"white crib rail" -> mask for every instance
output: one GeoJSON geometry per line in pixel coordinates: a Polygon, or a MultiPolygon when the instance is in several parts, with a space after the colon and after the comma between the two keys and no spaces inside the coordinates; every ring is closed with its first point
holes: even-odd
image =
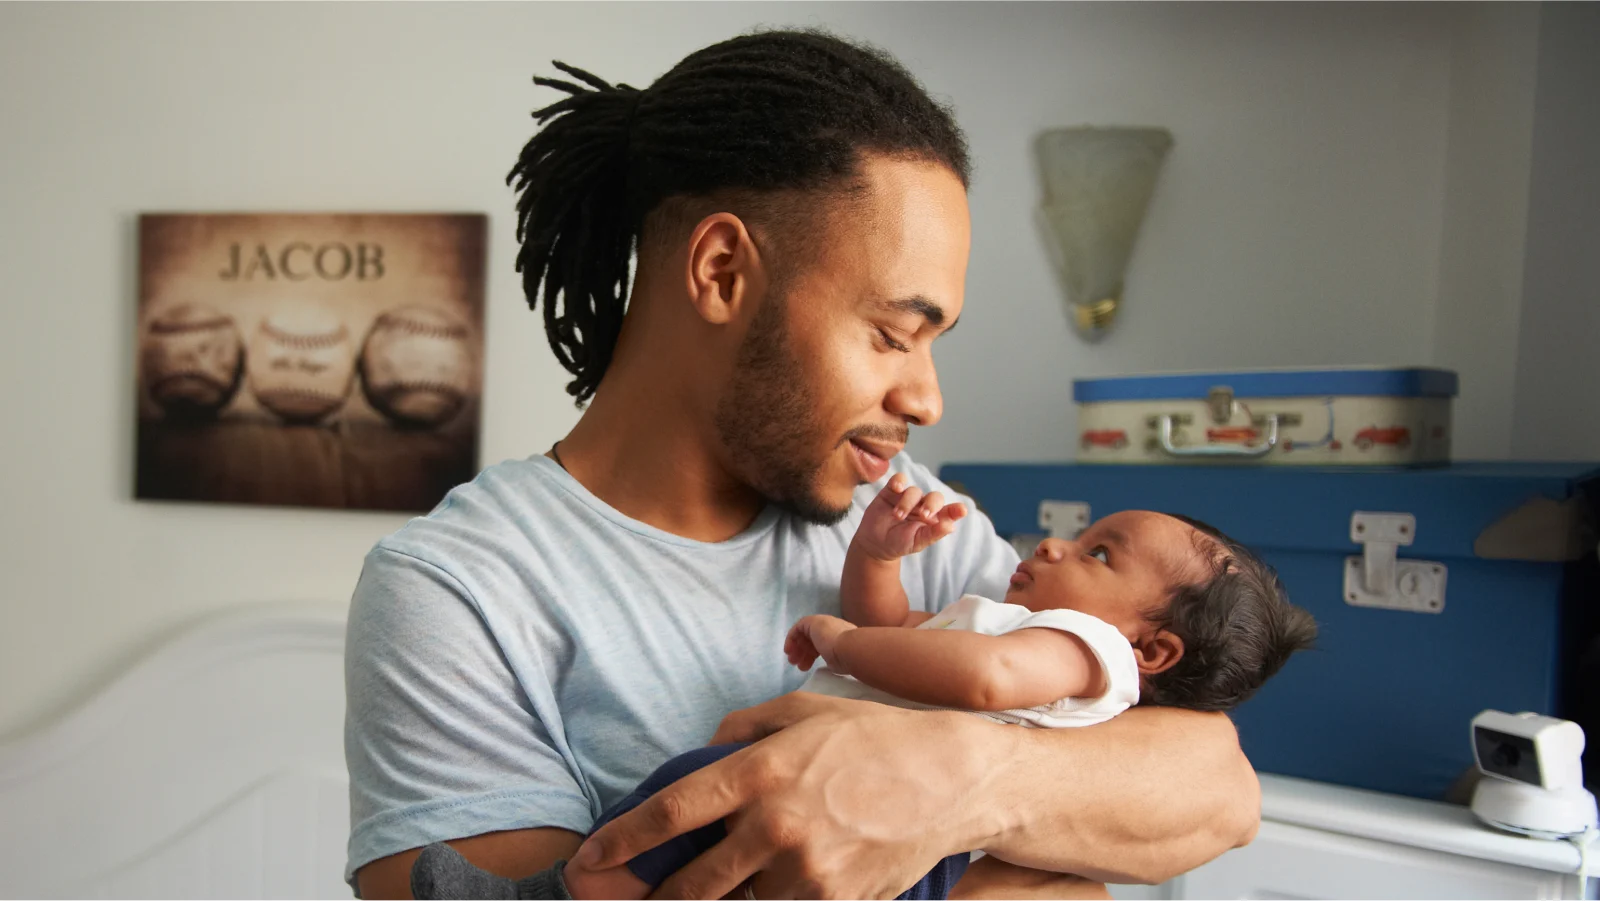
{"type": "Polygon", "coordinates": [[[342,757],[344,609],[330,605],[274,604],[246,608],[207,619],[147,656],[78,709],[43,730],[0,746],[0,897],[259,898],[349,897],[341,878],[348,824],[347,783],[342,757]]]}

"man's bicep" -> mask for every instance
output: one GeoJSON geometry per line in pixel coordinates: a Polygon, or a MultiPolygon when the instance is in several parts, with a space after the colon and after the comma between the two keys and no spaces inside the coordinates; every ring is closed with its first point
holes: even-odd
{"type": "MultiPolygon", "coordinates": [[[[520,879],[553,865],[557,860],[570,858],[581,843],[582,835],[562,829],[538,828],[498,832],[449,841],[450,845],[477,867],[507,878],[520,879]]],[[[364,864],[356,873],[358,895],[363,899],[411,898],[410,871],[422,848],[415,848],[364,864]]]]}
{"type": "Polygon", "coordinates": [[[374,861],[438,841],[547,827],[583,834],[592,826],[593,809],[566,754],[561,721],[547,680],[535,669],[515,674],[485,616],[464,588],[436,567],[396,552],[376,551],[368,559],[353,599],[347,640],[345,752],[351,780],[351,833],[347,874],[374,861]]]}

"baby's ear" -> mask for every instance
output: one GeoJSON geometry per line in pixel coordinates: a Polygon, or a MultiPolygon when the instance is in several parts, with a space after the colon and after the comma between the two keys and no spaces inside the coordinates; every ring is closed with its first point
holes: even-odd
{"type": "Polygon", "coordinates": [[[1184,653],[1184,644],[1182,638],[1167,630],[1160,630],[1136,640],[1132,643],[1138,669],[1142,676],[1150,676],[1166,671],[1176,664],[1184,653]]]}

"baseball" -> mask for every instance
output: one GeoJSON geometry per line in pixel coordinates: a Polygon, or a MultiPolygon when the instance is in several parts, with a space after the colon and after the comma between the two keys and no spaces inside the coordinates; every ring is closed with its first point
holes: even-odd
{"type": "Polygon", "coordinates": [[[354,364],[353,343],[343,321],[328,309],[314,305],[277,309],[264,318],[251,338],[247,367],[251,391],[260,404],[290,424],[313,424],[342,408],[349,393],[354,364]]]}
{"type": "Polygon", "coordinates": [[[200,304],[180,304],[161,312],[150,321],[141,350],[142,378],[150,397],[171,419],[194,421],[213,417],[232,399],[239,386],[244,360],[242,343],[232,318],[200,304]]]}
{"type": "Polygon", "coordinates": [[[360,357],[359,368],[363,390],[368,402],[396,427],[415,429],[435,428],[451,420],[464,406],[472,387],[472,361],[466,325],[449,315],[431,308],[413,306],[387,311],[377,319],[367,337],[360,357]]]}

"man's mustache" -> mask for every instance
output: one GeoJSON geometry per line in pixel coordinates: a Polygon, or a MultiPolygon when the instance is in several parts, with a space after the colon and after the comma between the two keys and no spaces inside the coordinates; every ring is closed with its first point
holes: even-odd
{"type": "Polygon", "coordinates": [[[895,444],[903,447],[909,440],[909,426],[903,424],[898,427],[892,426],[863,426],[851,430],[840,440],[839,445],[856,438],[895,444]]]}

